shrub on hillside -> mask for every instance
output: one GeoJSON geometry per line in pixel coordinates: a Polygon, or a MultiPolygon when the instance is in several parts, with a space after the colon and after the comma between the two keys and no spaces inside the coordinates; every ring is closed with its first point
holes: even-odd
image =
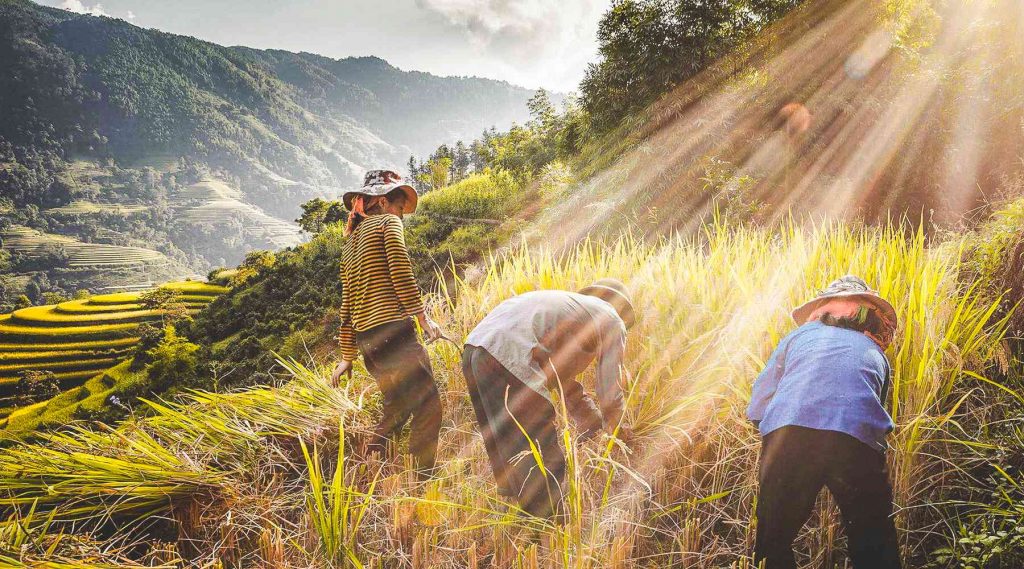
{"type": "Polygon", "coordinates": [[[264,271],[272,267],[276,261],[276,256],[272,251],[259,250],[249,252],[245,257],[244,261],[239,265],[234,275],[230,277],[229,282],[231,286],[239,286],[244,284],[249,280],[264,271]]]}
{"type": "Polygon", "coordinates": [[[149,379],[149,389],[155,393],[161,393],[173,387],[184,388],[196,385],[198,377],[197,372],[198,362],[197,352],[200,348],[186,338],[178,335],[174,327],[169,325],[164,327],[162,340],[153,348],[148,351],[147,355],[150,361],[146,368],[147,375],[149,379]]]}
{"type": "Polygon", "coordinates": [[[26,370],[19,373],[19,377],[15,387],[15,398],[19,405],[23,406],[50,399],[60,393],[60,384],[53,371],[26,370]]]}
{"type": "Polygon", "coordinates": [[[418,214],[407,221],[407,239],[414,262],[419,268],[418,277],[422,285],[426,286],[433,282],[437,268],[460,267],[475,260],[505,239],[509,230],[508,219],[522,210],[530,197],[524,193],[524,185],[510,171],[486,169],[483,173],[473,175],[453,185],[428,193],[421,201],[418,214]]]}

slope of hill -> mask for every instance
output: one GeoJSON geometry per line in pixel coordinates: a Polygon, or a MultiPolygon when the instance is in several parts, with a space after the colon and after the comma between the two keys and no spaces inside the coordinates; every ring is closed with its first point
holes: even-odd
{"type": "MultiPolygon", "coordinates": [[[[631,281],[641,318],[627,345],[628,390],[627,419],[637,436],[626,446],[607,437],[597,443],[577,440],[564,417],[558,425],[570,457],[566,524],[552,524],[523,515],[497,495],[459,369],[459,352],[442,343],[430,349],[445,405],[440,472],[429,484],[416,484],[403,463],[384,465],[362,456],[376,404],[372,379],[361,369],[339,389],[332,389],[321,374],[282,360],[291,381],[280,387],[261,387],[224,394],[196,393],[177,403],[150,403],[143,413],[111,431],[86,429],[65,435],[43,434],[38,444],[12,447],[0,456],[2,505],[56,511],[61,522],[80,526],[116,519],[115,539],[151,544],[155,535],[185,535],[165,560],[185,564],[232,563],[240,567],[338,565],[443,567],[575,566],[614,567],[745,567],[754,519],[758,434],[742,416],[751,382],[776,341],[791,327],[787,309],[845,270],[863,274],[893,300],[904,324],[893,346],[893,472],[898,525],[905,536],[907,566],[922,566],[941,539],[941,520],[960,507],[951,502],[983,467],[972,468],[970,455],[995,444],[976,430],[995,407],[1019,408],[1014,390],[989,384],[999,371],[1007,318],[989,319],[998,299],[979,285],[992,275],[961,283],[972,256],[961,256],[964,239],[955,235],[947,245],[928,246],[922,234],[837,224],[818,229],[737,226],[708,228],[705,238],[584,244],[563,258],[525,248],[487,263],[482,277],[459,284],[452,297],[435,296],[429,310],[456,337],[464,336],[484,312],[510,293],[545,287],[575,289],[595,278],[612,275],[631,281]],[[801,262],[780,273],[794,259],[834,259],[832,264],[801,262]]],[[[37,540],[20,559],[101,559],[112,564],[157,551],[114,548],[83,535],[74,548],[58,543],[43,524],[27,522],[18,520],[37,540]]],[[[796,545],[812,557],[841,555],[840,520],[826,503],[796,545]]],[[[995,499],[1017,500],[1020,490],[1005,482],[995,499]]]]}
{"type": "Polygon", "coordinates": [[[291,221],[300,214],[299,204],[314,196],[335,198],[341,189],[359,183],[364,170],[385,166],[402,170],[411,154],[425,155],[440,144],[470,139],[491,126],[502,128],[528,117],[526,102],[534,92],[502,82],[475,78],[443,77],[400,70],[375,57],[336,60],[314,55],[221,46],[191,38],[135,27],[123,21],[43,7],[26,0],[0,1],[0,199],[0,225],[13,223],[93,242],[98,229],[115,231],[121,240],[146,240],[157,252],[183,260],[193,274],[217,265],[238,263],[248,249],[283,247],[300,241],[291,221]],[[221,181],[235,200],[198,204],[186,211],[177,206],[179,197],[210,178],[221,181]]]}

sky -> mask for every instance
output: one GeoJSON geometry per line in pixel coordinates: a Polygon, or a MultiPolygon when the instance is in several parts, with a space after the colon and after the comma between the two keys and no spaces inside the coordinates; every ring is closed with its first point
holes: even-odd
{"type": "Polygon", "coordinates": [[[175,0],[41,0],[43,4],[79,12],[120,18],[142,27],[193,36],[220,44],[312,52],[334,58],[368,55],[379,56],[401,69],[426,71],[438,75],[475,76],[504,80],[521,86],[567,92],[576,90],[587,64],[596,60],[596,25],[612,0],[175,0]]]}

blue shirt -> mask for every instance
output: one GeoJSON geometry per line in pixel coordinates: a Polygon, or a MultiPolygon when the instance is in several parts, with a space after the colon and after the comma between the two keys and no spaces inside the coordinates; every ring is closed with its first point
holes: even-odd
{"type": "Polygon", "coordinates": [[[758,426],[762,436],[784,426],[795,426],[843,432],[880,451],[886,448],[885,437],[895,426],[884,405],[890,382],[891,368],[888,360],[879,346],[863,333],[814,321],[797,328],[781,341],[753,385],[751,401],[747,409],[747,417],[758,426]]]}

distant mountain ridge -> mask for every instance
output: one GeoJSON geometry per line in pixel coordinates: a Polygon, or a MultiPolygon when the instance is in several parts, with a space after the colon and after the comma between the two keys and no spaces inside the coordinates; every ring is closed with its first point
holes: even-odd
{"type": "Polygon", "coordinates": [[[0,225],[27,226],[40,231],[62,233],[89,242],[98,227],[118,232],[113,239],[127,245],[145,244],[200,270],[222,261],[236,263],[247,249],[274,247],[279,241],[263,239],[264,234],[280,235],[281,225],[262,232],[250,230],[268,216],[289,224],[300,212],[298,205],[314,196],[336,197],[343,188],[359,184],[363,171],[381,166],[404,170],[410,155],[425,156],[443,142],[470,141],[492,126],[502,129],[528,119],[527,101],[534,91],[490,79],[433,76],[427,73],[401,70],[376,57],[333,59],[315,54],[223,46],[193,38],[138,27],[121,20],[78,14],[21,0],[0,0],[0,197],[8,201],[0,225]],[[238,192],[243,207],[224,208],[234,216],[221,224],[238,226],[230,236],[220,227],[200,227],[175,198],[203,180],[224,183],[238,192]]]}
{"type": "Polygon", "coordinates": [[[121,20],[84,15],[36,5],[24,0],[0,1],[0,32],[3,38],[0,66],[5,76],[0,103],[5,110],[21,109],[0,120],[0,136],[10,139],[41,122],[51,124],[74,145],[94,130],[109,140],[102,148],[117,157],[183,151],[229,161],[253,158],[286,177],[305,183],[348,182],[350,162],[363,167],[377,162],[402,165],[410,153],[423,155],[442,143],[474,138],[491,125],[501,128],[529,117],[525,104],[533,91],[498,81],[475,78],[439,77],[426,73],[402,71],[375,57],[332,59],[314,54],[222,46],[189,37],[139,28],[121,20]],[[63,78],[63,89],[42,92],[63,78]],[[255,141],[271,148],[254,149],[255,141]],[[282,164],[285,158],[295,159],[296,164],[282,164]],[[33,98],[34,106],[26,107],[27,98],[33,98]],[[84,133],[72,132],[77,125],[84,133]]]}

